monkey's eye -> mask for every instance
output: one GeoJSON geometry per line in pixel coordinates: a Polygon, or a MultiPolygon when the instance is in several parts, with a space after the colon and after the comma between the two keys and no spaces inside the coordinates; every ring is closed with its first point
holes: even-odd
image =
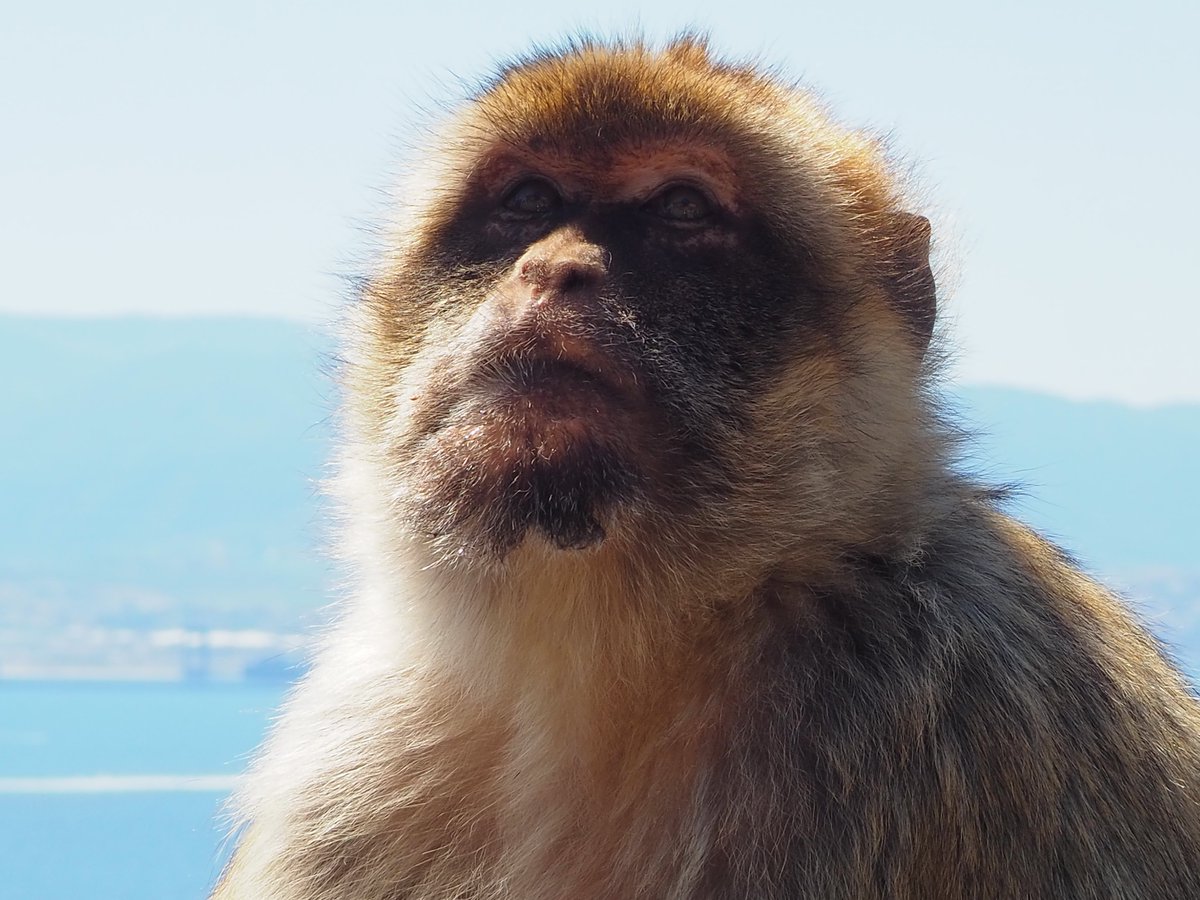
{"type": "Polygon", "coordinates": [[[660,218],[673,223],[688,224],[698,224],[710,218],[714,212],[714,205],[707,195],[697,187],[686,185],[675,185],[662,190],[647,202],[645,209],[660,218]]]}
{"type": "Polygon", "coordinates": [[[528,178],[518,183],[508,191],[501,204],[505,210],[518,216],[532,218],[545,216],[555,211],[560,205],[562,201],[558,191],[547,180],[540,178],[528,178]]]}

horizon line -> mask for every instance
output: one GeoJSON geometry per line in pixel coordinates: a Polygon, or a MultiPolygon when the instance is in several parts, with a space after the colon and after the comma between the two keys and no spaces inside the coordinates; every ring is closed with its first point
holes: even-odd
{"type": "Polygon", "coordinates": [[[178,792],[231,793],[240,781],[240,776],[216,775],[89,775],[85,776],[14,777],[0,778],[0,795],[29,794],[73,794],[178,792]]]}

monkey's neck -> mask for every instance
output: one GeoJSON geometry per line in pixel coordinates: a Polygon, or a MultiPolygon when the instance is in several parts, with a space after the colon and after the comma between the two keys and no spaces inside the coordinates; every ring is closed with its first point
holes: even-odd
{"type": "Polygon", "coordinates": [[[614,746],[634,740],[642,725],[673,715],[672,709],[701,703],[717,689],[718,673],[730,667],[723,655],[740,642],[730,640],[734,604],[710,591],[708,597],[662,571],[653,571],[617,553],[563,551],[532,543],[513,552],[502,565],[446,566],[424,555],[419,545],[410,544],[404,567],[388,566],[389,584],[377,584],[363,601],[369,607],[352,633],[368,626],[398,636],[379,664],[422,671],[423,678],[460,693],[484,710],[530,730],[542,730],[566,746],[614,746]]]}

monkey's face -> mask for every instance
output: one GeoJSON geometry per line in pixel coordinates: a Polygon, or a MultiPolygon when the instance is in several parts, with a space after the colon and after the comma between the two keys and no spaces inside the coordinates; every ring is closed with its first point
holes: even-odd
{"type": "Polygon", "coordinates": [[[563,549],[585,548],[602,540],[620,519],[649,509],[668,515],[721,492],[725,480],[724,437],[738,428],[744,396],[772,374],[776,343],[793,334],[814,297],[796,297],[796,278],[766,229],[742,208],[728,162],[720,154],[668,145],[575,158],[564,153],[497,155],[476,175],[456,213],[437,234],[439,249],[429,276],[447,305],[430,327],[404,451],[414,464],[414,508],[424,529],[503,551],[533,532],[563,549]]]}
{"type": "MultiPolygon", "coordinates": [[[[786,161],[793,150],[738,131],[723,100],[685,87],[665,96],[600,63],[578,84],[533,68],[531,87],[512,74],[480,102],[484,109],[460,131],[458,156],[422,208],[391,279],[375,285],[369,295],[393,372],[387,376],[395,406],[384,429],[391,461],[403,484],[401,506],[408,521],[447,550],[502,555],[525,539],[541,539],[562,550],[588,549],[619,533],[632,540],[708,514],[719,518],[724,504],[784,457],[777,422],[763,423],[764,404],[800,361],[828,356],[858,295],[839,280],[834,262],[853,206],[804,221],[819,182],[786,161]],[[552,95],[546,106],[526,110],[520,97],[552,95]]],[[[802,409],[779,407],[774,414],[798,420],[817,400],[801,397],[802,409]]]]}

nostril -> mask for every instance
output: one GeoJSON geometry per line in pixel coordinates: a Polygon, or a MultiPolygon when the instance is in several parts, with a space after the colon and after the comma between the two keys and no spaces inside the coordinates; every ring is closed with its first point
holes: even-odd
{"type": "Polygon", "coordinates": [[[599,281],[600,275],[595,269],[584,264],[572,262],[563,264],[562,271],[557,280],[557,289],[564,293],[581,288],[594,285],[599,281]]]}

